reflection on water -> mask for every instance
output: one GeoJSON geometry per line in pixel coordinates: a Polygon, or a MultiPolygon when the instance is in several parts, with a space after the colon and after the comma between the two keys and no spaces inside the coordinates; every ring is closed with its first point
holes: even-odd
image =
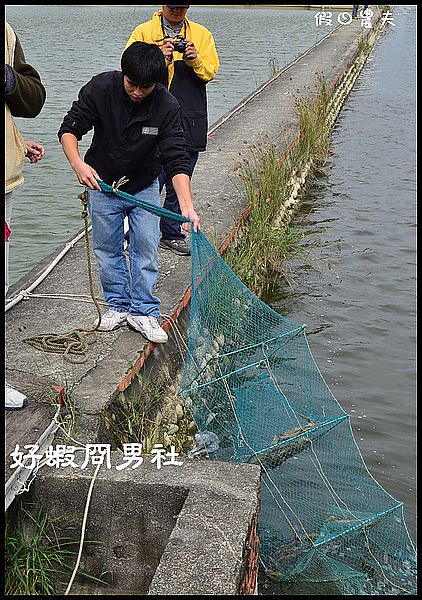
{"type": "MultiPolygon", "coordinates": [[[[38,69],[47,90],[47,102],[37,119],[16,119],[25,137],[44,144],[47,156],[37,165],[25,165],[26,184],[15,192],[11,246],[10,278],[13,283],[73,234],[81,228],[80,205],[77,196],[81,189],[63,154],[56,134],[63,118],[82,85],[97,73],[119,68],[120,57],[130,33],[139,23],[149,20],[157,7],[131,6],[84,6],[24,5],[7,7],[5,14],[21,40],[28,62],[38,69]]],[[[210,125],[236,105],[272,76],[272,65],[281,68],[328,33],[327,27],[316,27],[313,11],[299,10],[206,8],[192,6],[187,17],[201,23],[213,32],[221,64],[216,79],[208,84],[210,125]]],[[[89,146],[90,134],[79,144],[82,152],[89,146]]]]}
{"type": "MultiPolygon", "coordinates": [[[[297,259],[291,262],[289,277],[279,282],[277,292],[266,300],[279,312],[298,323],[306,323],[310,346],[316,361],[327,383],[342,406],[351,417],[355,438],[370,472],[386,491],[404,504],[407,523],[414,540],[416,531],[416,294],[415,290],[416,268],[415,96],[416,22],[414,7],[397,7],[395,14],[396,27],[379,41],[344,108],[333,135],[332,154],[326,169],[327,177],[316,182],[309,191],[295,224],[302,229],[309,256],[307,264],[297,259]]],[[[264,580],[261,593],[270,595],[287,593],[264,580]]]]}

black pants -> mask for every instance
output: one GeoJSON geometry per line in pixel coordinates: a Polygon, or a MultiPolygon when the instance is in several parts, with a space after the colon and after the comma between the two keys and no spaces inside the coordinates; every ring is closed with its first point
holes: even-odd
{"type": "MultiPolygon", "coordinates": [[[[181,214],[180,208],[176,193],[174,189],[171,181],[162,169],[159,178],[160,193],[165,185],[166,187],[166,194],[163,207],[178,214],[181,214]]],[[[184,239],[186,238],[185,234],[181,232],[181,223],[178,221],[164,217],[161,217],[160,224],[161,235],[163,239],[184,239]]],[[[191,178],[197,162],[199,153],[188,151],[190,157],[191,169],[191,178]]]]}
{"type": "MultiPolygon", "coordinates": [[[[359,5],[353,5],[353,9],[352,16],[353,18],[358,16],[358,11],[359,5]]],[[[363,5],[363,12],[367,9],[368,5],[363,5]]]]}

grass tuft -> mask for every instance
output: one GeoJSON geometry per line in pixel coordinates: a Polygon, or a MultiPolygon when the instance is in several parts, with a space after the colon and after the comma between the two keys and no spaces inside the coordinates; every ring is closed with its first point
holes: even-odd
{"type": "Polygon", "coordinates": [[[293,211],[288,202],[292,192],[292,179],[310,163],[314,172],[319,170],[329,150],[330,132],[326,123],[327,111],[330,95],[326,81],[319,75],[319,85],[315,95],[310,101],[299,97],[295,100],[299,123],[299,131],[293,146],[281,158],[276,152],[274,147],[252,147],[252,160],[243,162],[239,173],[250,209],[246,234],[240,235],[237,243],[227,249],[223,256],[227,263],[249,289],[259,296],[270,291],[275,284],[276,278],[283,272],[280,265],[288,259],[302,251],[300,242],[303,236],[295,227],[290,224],[293,211]]]}

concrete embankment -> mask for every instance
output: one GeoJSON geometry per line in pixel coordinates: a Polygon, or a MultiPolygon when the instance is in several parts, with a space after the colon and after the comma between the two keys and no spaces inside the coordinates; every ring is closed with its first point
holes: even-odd
{"type": "MultiPolygon", "coordinates": [[[[206,594],[236,595],[247,586],[248,576],[255,583],[257,564],[257,538],[256,531],[259,507],[260,468],[253,465],[237,465],[214,461],[190,461],[181,466],[163,466],[159,469],[146,460],[136,469],[115,470],[115,466],[122,463],[121,452],[113,451],[110,457],[111,469],[104,468],[99,472],[93,488],[85,537],[86,541],[81,568],[84,572],[101,579],[102,584],[78,575],[71,589],[71,595],[176,595],[182,593],[188,595],[206,594]]],[[[41,505],[46,513],[57,518],[56,531],[74,543],[76,550],[80,537],[81,517],[95,469],[91,466],[82,471],[69,467],[58,470],[49,469],[43,473],[43,479],[30,490],[29,501],[41,505]]],[[[242,592],[249,594],[255,589],[242,592]]]]}
{"type": "MultiPolygon", "coordinates": [[[[162,300],[162,315],[171,315],[178,325],[177,331],[166,321],[165,328],[169,329],[169,343],[159,346],[146,343],[142,336],[124,327],[114,332],[98,333],[95,343],[89,346],[85,362],[73,364],[58,354],[41,352],[23,342],[25,338],[46,333],[61,334],[76,327],[90,329],[97,316],[93,304],[81,302],[77,296],[89,294],[86,249],[82,239],[71,250],[40,285],[31,296],[7,311],[6,378],[27,394],[33,407],[44,407],[56,394],[55,386],[64,386],[73,399],[77,418],[78,441],[82,443],[111,443],[103,419],[103,411],[112,404],[119,392],[127,390],[136,374],[142,370],[148,373],[152,380],[160,380],[170,386],[183,364],[176,332],[187,335],[189,310],[190,258],[175,256],[160,249],[157,293],[162,300]],[[68,298],[53,297],[58,294],[67,294],[68,298]]],[[[343,76],[351,71],[355,59],[362,53],[362,37],[367,38],[372,32],[362,28],[359,20],[333,30],[331,34],[239,106],[237,110],[223,118],[212,128],[207,152],[201,156],[192,182],[195,205],[201,217],[203,231],[217,247],[230,243],[246,205],[246,199],[238,176],[243,164],[251,159],[252,150],[256,145],[272,146],[280,153],[288,147],[297,133],[299,126],[295,100],[299,96],[307,100],[313,96],[322,76],[331,88],[341,85],[343,76]]],[[[40,433],[27,429],[23,412],[8,416],[6,425],[7,445],[13,450],[15,443],[36,443],[40,433]]],[[[10,292],[11,296],[27,288],[51,260],[50,256],[18,282],[10,292]]],[[[51,486],[51,475],[43,475],[41,470],[33,490],[34,496],[42,499],[44,486],[51,486]]],[[[96,266],[94,262],[93,275],[96,292],[101,296],[96,266]]],[[[219,592],[202,592],[199,584],[192,593],[223,593],[219,592]]]]}

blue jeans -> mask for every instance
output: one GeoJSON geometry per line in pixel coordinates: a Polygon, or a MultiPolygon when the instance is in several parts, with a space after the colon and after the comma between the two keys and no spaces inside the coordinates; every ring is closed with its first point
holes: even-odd
{"type": "MultiPolygon", "coordinates": [[[[158,261],[157,256],[159,237],[159,218],[145,210],[114,194],[89,190],[89,208],[92,224],[93,249],[99,266],[99,273],[105,299],[113,310],[138,315],[159,317],[160,312],[160,299],[153,294],[158,274],[158,261]],[[129,250],[130,272],[123,248],[124,238],[124,216],[128,217],[130,241],[129,250]]],[[[160,196],[158,178],[150,186],[133,195],[139,199],[160,206],[160,196]]]]}
{"type": "MultiPolygon", "coordinates": [[[[181,215],[180,207],[177,196],[172,184],[171,179],[167,177],[164,168],[159,176],[160,193],[165,184],[166,187],[166,194],[163,206],[164,208],[181,215]]],[[[165,217],[161,217],[160,224],[161,235],[163,239],[185,239],[186,235],[181,231],[181,222],[165,217]]],[[[194,152],[188,151],[190,159],[190,176],[192,176],[198,157],[199,152],[194,152]]]]}

